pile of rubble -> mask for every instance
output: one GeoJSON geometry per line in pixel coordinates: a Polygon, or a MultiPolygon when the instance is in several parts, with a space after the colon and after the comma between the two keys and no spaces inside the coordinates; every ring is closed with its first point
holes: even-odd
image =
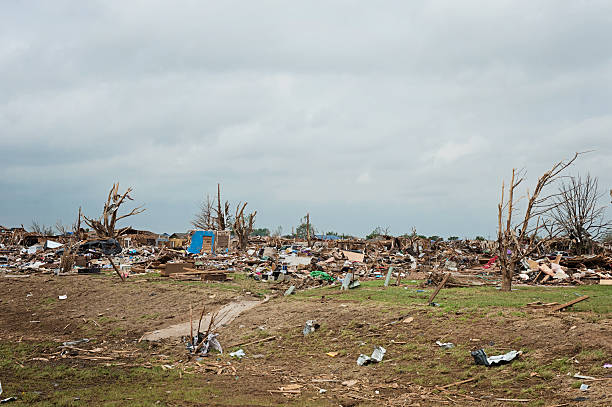
{"type": "MultiPolygon", "coordinates": [[[[184,280],[203,280],[228,281],[230,272],[241,272],[258,281],[283,283],[301,288],[346,282],[347,287],[359,286],[351,281],[394,278],[398,285],[402,279],[425,280],[438,284],[444,274],[451,272],[446,286],[457,286],[499,284],[500,270],[497,263],[496,241],[475,240],[432,241],[418,236],[398,237],[385,236],[370,240],[360,239],[341,239],[335,240],[313,239],[309,245],[305,241],[276,237],[252,237],[246,250],[238,250],[236,242],[228,232],[198,231],[164,238],[137,231],[119,240],[91,238],[75,242],[72,236],[43,237],[26,232],[21,228],[0,230],[0,269],[6,273],[54,273],[58,275],[74,273],[99,273],[105,270],[115,270],[121,277],[148,272],[158,272],[161,276],[184,280]],[[63,261],[66,251],[73,256],[73,261],[66,267],[63,261]]],[[[534,284],[607,284],[612,278],[612,257],[608,249],[596,255],[571,256],[567,253],[542,254],[539,258],[524,260],[515,276],[518,282],[534,284]]]]}

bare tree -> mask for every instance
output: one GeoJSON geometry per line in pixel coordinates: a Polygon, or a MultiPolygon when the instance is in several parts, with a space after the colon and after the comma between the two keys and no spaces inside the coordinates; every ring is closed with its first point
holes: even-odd
{"type": "Polygon", "coordinates": [[[119,208],[126,200],[134,200],[129,196],[133,189],[130,187],[122,194],[118,193],[119,183],[115,183],[110,190],[101,215],[98,219],[89,218],[83,215],[83,219],[86,224],[93,229],[100,238],[116,238],[124,234],[130,227],[125,227],[120,229],[116,229],[116,223],[120,220],[143,212],[145,209],[140,206],[133,209],[128,213],[123,215],[118,215],[119,208]]]}
{"type": "Polygon", "coordinates": [[[220,184],[218,184],[217,203],[216,218],[217,220],[218,230],[225,230],[229,225],[230,221],[229,216],[230,206],[228,201],[224,202],[223,210],[221,205],[220,190],[220,184]]]}
{"type": "Polygon", "coordinates": [[[238,239],[240,249],[244,250],[248,244],[248,238],[252,232],[254,224],[255,218],[257,212],[255,211],[245,217],[244,211],[247,204],[246,202],[243,204],[238,204],[236,208],[236,213],[233,224],[232,229],[234,233],[238,239]]]}
{"type": "MultiPolygon", "coordinates": [[[[76,221],[72,227],[73,232],[67,244],[65,244],[63,252],[60,259],[60,268],[62,272],[67,273],[72,270],[73,266],[74,266],[79,244],[80,238],[80,227],[82,214],[81,211],[81,207],[79,207],[78,216],[76,221]]],[[[61,224],[62,223],[58,221],[61,224]]]]}
{"type": "Polygon", "coordinates": [[[549,233],[559,232],[569,238],[575,243],[577,252],[582,255],[594,242],[604,236],[610,229],[611,223],[604,218],[606,207],[598,204],[603,195],[598,189],[598,179],[587,174],[584,180],[580,175],[570,178],[560,186],[558,195],[554,199],[556,206],[549,212],[550,222],[549,233]]]}
{"type": "Polygon", "coordinates": [[[59,218],[56,222],[55,227],[56,230],[59,235],[63,236],[66,234],[67,230],[66,225],[65,227],[60,219],[59,218]]]}
{"type": "Polygon", "coordinates": [[[53,234],[53,227],[44,225],[45,224],[39,224],[36,220],[32,220],[32,223],[30,227],[32,231],[33,232],[39,235],[44,236],[52,236],[53,234]]]}
{"type": "Polygon", "coordinates": [[[538,231],[543,227],[542,216],[555,208],[554,195],[544,195],[546,187],[557,180],[560,173],[573,163],[580,153],[576,153],[570,160],[557,163],[540,177],[532,194],[527,193],[527,201],[524,214],[517,223],[513,221],[513,216],[517,211],[517,205],[521,198],[515,198],[515,191],[524,180],[524,171],[512,170],[512,177],[508,189],[508,196],[505,195],[505,184],[502,183],[501,201],[498,205],[498,253],[502,276],[502,291],[510,291],[512,278],[517,267],[524,258],[532,254],[544,243],[544,239],[538,238],[538,231]],[[532,221],[537,222],[534,226],[532,221]]]}
{"type": "Polygon", "coordinates": [[[206,197],[206,201],[202,202],[199,212],[196,214],[194,219],[191,223],[195,228],[207,230],[226,230],[231,226],[230,205],[227,200],[222,206],[220,192],[220,184],[218,184],[216,208],[209,194],[206,197]]]}
{"type": "Polygon", "coordinates": [[[209,195],[207,195],[206,200],[201,203],[200,209],[191,223],[196,229],[211,230],[215,229],[216,223],[213,213],[213,203],[209,195]]]}

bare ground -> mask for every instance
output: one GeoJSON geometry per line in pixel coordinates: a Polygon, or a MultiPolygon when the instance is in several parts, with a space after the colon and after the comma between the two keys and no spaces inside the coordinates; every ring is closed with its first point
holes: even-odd
{"type": "MultiPolygon", "coordinates": [[[[58,277],[36,275],[26,278],[0,278],[0,340],[3,362],[0,376],[5,396],[18,395],[17,404],[62,405],[394,405],[543,405],[612,405],[611,390],[612,380],[578,381],[567,375],[578,372],[602,378],[612,374],[602,364],[612,362],[612,320],[609,313],[566,312],[553,315],[541,310],[505,307],[470,308],[446,311],[416,303],[403,304],[365,299],[359,300],[332,291],[310,296],[277,297],[238,316],[230,325],[219,330],[225,354],[198,359],[188,357],[181,339],[170,339],[152,343],[138,342],[144,333],[188,321],[190,303],[198,315],[203,305],[210,311],[236,300],[260,300],[271,292],[267,284],[242,280],[231,283],[179,283],[152,277],[138,277],[122,283],[110,275],[58,277]],[[504,366],[490,368],[475,365],[468,351],[483,347],[489,355],[520,349],[525,352],[520,359],[504,366]],[[360,353],[370,354],[377,344],[388,349],[383,363],[357,367],[356,360],[360,353]],[[91,341],[62,356],[60,342],[89,337],[91,341]],[[226,354],[241,347],[233,345],[271,338],[275,338],[242,346],[248,356],[239,361],[226,354]],[[315,319],[322,327],[304,338],[301,328],[307,319],[315,319]],[[447,351],[434,344],[437,340],[454,343],[456,347],[447,351]],[[439,387],[469,379],[473,381],[443,389],[439,387]],[[581,382],[592,386],[584,393],[577,388],[581,382]],[[502,398],[529,400],[521,402],[498,401],[502,398]],[[282,393],[280,389],[290,389],[294,393],[282,393]],[[59,300],[58,295],[67,295],[67,300],[59,300]]],[[[382,288],[362,287],[375,293],[382,288]]]]}

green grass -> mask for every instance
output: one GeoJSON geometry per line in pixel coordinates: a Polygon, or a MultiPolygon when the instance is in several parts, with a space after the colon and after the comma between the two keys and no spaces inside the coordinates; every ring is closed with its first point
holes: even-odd
{"type": "MultiPolygon", "coordinates": [[[[19,399],[10,405],[17,406],[122,406],[126,405],[135,406],[216,405],[221,406],[252,405],[256,406],[307,405],[330,405],[324,402],[292,400],[275,402],[264,391],[257,395],[244,392],[228,392],[228,386],[215,380],[223,380],[215,375],[185,374],[180,377],[178,370],[164,370],[159,367],[148,368],[138,367],[106,366],[99,364],[82,365],[78,361],[66,359],[48,362],[28,361],[31,357],[57,350],[57,343],[0,343],[0,369],[2,373],[3,397],[15,396],[19,399]],[[20,367],[17,362],[25,367],[20,367]]],[[[235,381],[244,380],[238,377],[235,381]]]]}
{"type": "MultiPolygon", "coordinates": [[[[529,303],[539,301],[546,303],[554,302],[563,303],[570,301],[583,295],[590,295],[589,299],[576,304],[569,308],[572,312],[593,312],[599,314],[612,313],[612,288],[608,286],[594,285],[575,287],[517,287],[510,292],[502,292],[494,287],[443,288],[433,301],[440,304],[440,309],[435,311],[479,310],[492,307],[513,308],[520,308],[529,303]]],[[[298,291],[293,298],[302,299],[327,295],[331,298],[378,302],[400,305],[422,304],[426,303],[434,288],[428,286],[424,292],[417,292],[417,287],[410,287],[406,289],[402,287],[390,286],[385,289],[383,280],[363,281],[361,287],[338,294],[330,294],[339,290],[339,286],[326,287],[309,290],[298,291]]],[[[527,314],[517,310],[512,313],[516,316],[526,316],[527,314]]]]}

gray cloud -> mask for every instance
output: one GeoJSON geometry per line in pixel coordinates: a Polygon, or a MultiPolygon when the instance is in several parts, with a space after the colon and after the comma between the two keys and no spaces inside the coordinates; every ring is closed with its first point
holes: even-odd
{"type": "Polygon", "coordinates": [[[495,209],[502,178],[508,178],[512,167],[527,168],[531,182],[551,164],[578,151],[595,150],[581,158],[570,172],[592,172],[604,188],[612,187],[611,130],[612,59],[605,42],[612,33],[610,2],[385,2],[384,6],[368,2],[207,2],[197,1],[95,2],[35,2],[3,2],[0,12],[0,224],[70,221],[80,204],[90,213],[98,212],[107,189],[114,180],[136,187],[134,196],[149,209],[135,220],[135,226],[170,232],[186,229],[200,199],[221,181],[227,199],[247,201],[258,210],[258,226],[283,225],[287,231],[309,210],[317,227],[364,235],[377,225],[390,226],[393,233],[408,232],[413,225],[425,234],[494,235],[495,209]]]}

